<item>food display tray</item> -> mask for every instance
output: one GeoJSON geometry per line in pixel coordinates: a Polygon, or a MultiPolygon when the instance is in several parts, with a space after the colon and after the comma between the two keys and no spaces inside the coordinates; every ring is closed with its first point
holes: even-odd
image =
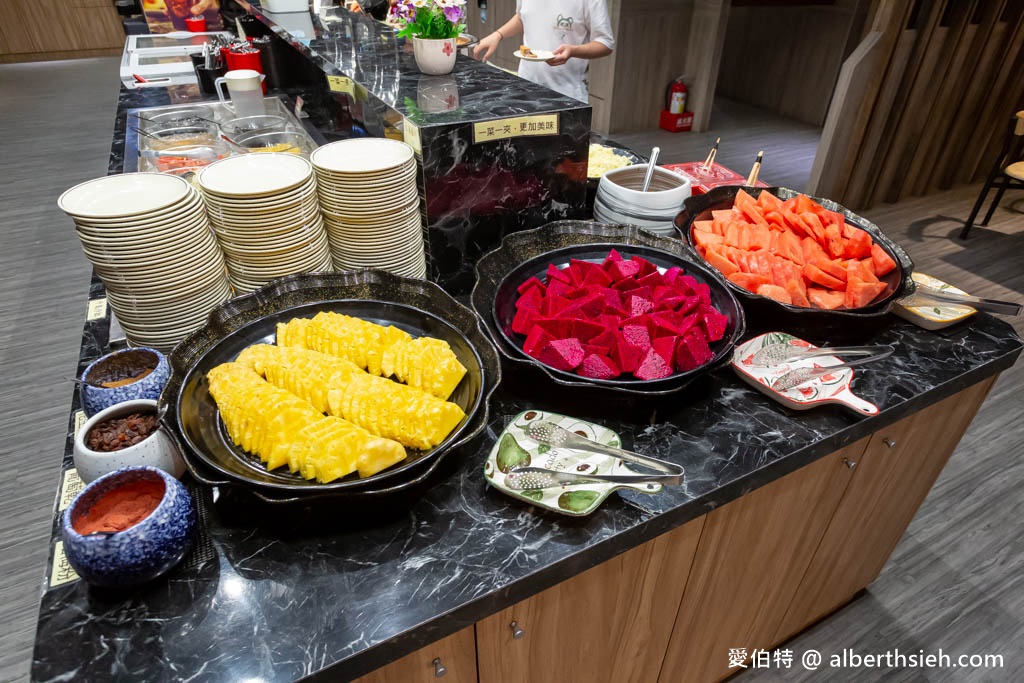
{"type": "MultiPolygon", "coordinates": [[[[128,109],[127,114],[127,124],[125,134],[124,172],[150,171],[154,169],[141,162],[140,153],[152,149],[146,137],[138,132],[144,126],[140,116],[147,118],[160,114],[201,106],[210,108],[214,115],[214,120],[220,125],[236,116],[224,103],[218,100],[204,101],[176,105],[128,109]]],[[[285,96],[272,96],[264,98],[266,114],[282,116],[287,120],[287,130],[304,136],[308,149],[314,149],[328,141],[307,119],[302,119],[294,113],[295,103],[285,96]]],[[[229,156],[240,153],[228,144],[224,144],[229,156]]]]}

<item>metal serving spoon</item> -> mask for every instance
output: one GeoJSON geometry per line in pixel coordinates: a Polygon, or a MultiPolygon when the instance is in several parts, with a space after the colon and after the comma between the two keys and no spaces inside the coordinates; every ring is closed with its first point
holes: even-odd
{"type": "Polygon", "coordinates": [[[815,378],[835,371],[849,368],[882,359],[892,354],[895,349],[891,346],[879,346],[880,353],[870,357],[830,366],[806,368],[796,368],[780,376],[771,384],[771,388],[776,391],[784,391],[798,386],[815,378]]]}
{"type": "Polygon", "coordinates": [[[785,343],[778,343],[765,346],[753,354],[750,364],[756,367],[765,367],[815,357],[830,355],[842,355],[869,356],[883,351],[889,347],[879,346],[858,346],[807,348],[796,347],[785,343]]]}
{"type": "Polygon", "coordinates": [[[649,162],[647,167],[641,190],[643,192],[647,192],[651,183],[658,158],[660,154],[660,148],[656,146],[653,147],[649,162]]]}
{"type": "MultiPolygon", "coordinates": [[[[667,483],[681,483],[684,470],[680,465],[646,456],[619,448],[607,446],[569,431],[549,421],[540,420],[529,424],[526,430],[527,436],[536,442],[556,448],[565,448],[602,454],[644,466],[677,478],[677,481],[667,483]]],[[[637,475],[645,478],[650,475],[637,475]]],[[[629,475],[613,475],[617,476],[631,476],[629,475]]]]}
{"type": "Polygon", "coordinates": [[[549,488],[559,486],[591,482],[633,484],[657,483],[678,485],[682,483],[683,475],[654,474],[644,475],[590,475],[566,472],[537,467],[521,467],[511,469],[506,475],[504,482],[510,489],[517,490],[538,489],[549,488]]]}

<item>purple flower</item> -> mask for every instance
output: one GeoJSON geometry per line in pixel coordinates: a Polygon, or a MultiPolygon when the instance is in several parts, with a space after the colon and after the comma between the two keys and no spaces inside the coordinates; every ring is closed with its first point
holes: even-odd
{"type": "Polygon", "coordinates": [[[444,14],[448,21],[454,24],[456,24],[460,22],[464,15],[462,9],[456,6],[448,6],[443,8],[444,14]]]}

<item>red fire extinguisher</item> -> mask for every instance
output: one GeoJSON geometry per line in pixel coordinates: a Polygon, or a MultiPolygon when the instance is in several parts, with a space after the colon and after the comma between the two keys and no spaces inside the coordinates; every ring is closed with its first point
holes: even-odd
{"type": "Polygon", "coordinates": [[[686,76],[681,76],[673,81],[668,88],[666,96],[666,107],[671,114],[682,114],[686,109],[687,87],[684,81],[686,76]]]}

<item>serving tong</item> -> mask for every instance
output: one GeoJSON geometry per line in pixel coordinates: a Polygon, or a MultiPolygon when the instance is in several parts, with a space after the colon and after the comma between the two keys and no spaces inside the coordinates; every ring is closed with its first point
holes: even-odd
{"type": "MultiPolygon", "coordinates": [[[[780,376],[772,382],[771,387],[774,391],[782,392],[796,387],[813,379],[833,372],[876,361],[890,356],[894,351],[894,347],[887,345],[873,347],[879,352],[868,357],[834,365],[818,367],[803,367],[793,369],[780,376]]],[[[833,355],[839,348],[819,350],[830,352],[826,355],[833,355]]]]}
{"type": "Polygon", "coordinates": [[[618,448],[605,445],[574,433],[547,420],[539,420],[527,426],[526,433],[530,439],[553,448],[564,448],[602,454],[640,465],[656,471],[661,474],[611,475],[591,475],[554,470],[537,467],[519,467],[511,469],[506,475],[505,482],[508,487],[515,490],[546,488],[567,484],[594,482],[628,484],[656,483],[677,485],[683,482],[684,469],[679,465],[618,448]]]}
{"type": "Polygon", "coordinates": [[[867,346],[825,347],[808,348],[795,346],[784,343],[767,344],[752,355],[749,365],[756,367],[768,367],[781,364],[799,361],[804,359],[829,355],[838,355],[869,356],[883,352],[892,347],[875,345],[867,346]]]}

